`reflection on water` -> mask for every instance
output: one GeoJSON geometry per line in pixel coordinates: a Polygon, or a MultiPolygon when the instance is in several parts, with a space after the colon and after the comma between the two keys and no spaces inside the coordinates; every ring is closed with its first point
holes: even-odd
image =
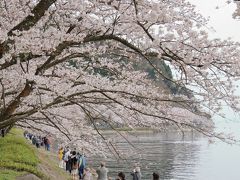
{"type": "MultiPolygon", "coordinates": [[[[186,134],[183,139],[181,135],[174,133],[169,133],[165,134],[155,133],[145,133],[143,134],[138,134],[136,138],[136,136],[130,136],[127,138],[131,141],[135,148],[125,141],[121,139],[116,141],[117,150],[119,150],[125,153],[124,157],[128,157],[126,161],[118,161],[115,159],[110,157],[110,158],[104,160],[109,168],[111,177],[116,177],[116,175],[119,171],[123,171],[127,175],[127,179],[130,179],[130,173],[132,170],[135,163],[139,163],[141,168],[143,180],[145,179],[148,180],[152,178],[152,172],[159,172],[161,179],[179,179],[190,180],[194,179],[196,172],[196,164],[199,160],[199,152],[201,149],[200,137],[199,137],[192,133],[186,134]]],[[[103,159],[99,157],[95,157],[89,161],[91,166],[97,167],[99,163],[103,159]]]]}
{"type": "Polygon", "coordinates": [[[165,134],[161,133],[143,133],[136,136],[128,136],[128,138],[136,148],[132,148],[128,143],[121,139],[117,139],[117,136],[112,138],[116,140],[117,148],[125,153],[126,161],[118,161],[112,157],[105,159],[98,157],[88,158],[88,164],[96,168],[98,167],[100,161],[105,161],[110,171],[110,177],[115,177],[119,171],[123,171],[127,175],[127,179],[130,180],[130,173],[132,170],[135,163],[140,163],[141,170],[143,176],[143,180],[151,180],[153,171],[159,172],[161,180],[225,180],[240,180],[240,173],[239,169],[240,159],[240,146],[234,145],[230,145],[220,142],[209,144],[207,138],[191,133],[185,134],[184,138],[180,135],[176,133],[169,133],[165,134]]]}

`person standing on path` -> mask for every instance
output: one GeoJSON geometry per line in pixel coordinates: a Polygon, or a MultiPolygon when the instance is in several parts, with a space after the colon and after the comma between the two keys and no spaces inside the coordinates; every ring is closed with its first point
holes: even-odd
{"type": "Polygon", "coordinates": [[[77,179],[78,171],[78,161],[76,157],[76,151],[73,151],[71,157],[71,170],[72,180],[77,180],[78,178],[77,179]]]}
{"type": "Polygon", "coordinates": [[[4,137],[5,135],[5,129],[1,129],[1,136],[4,137]]]}
{"type": "Polygon", "coordinates": [[[86,159],[83,153],[81,156],[79,153],[79,176],[81,180],[83,177],[84,170],[86,166],[86,159]]]}
{"type": "Polygon", "coordinates": [[[151,175],[153,175],[153,180],[159,180],[159,174],[155,172],[151,175]]]}
{"type": "Polygon", "coordinates": [[[85,168],[84,171],[83,176],[83,180],[93,180],[92,175],[89,168],[85,168]]]}
{"type": "Polygon", "coordinates": [[[71,154],[71,150],[68,148],[67,147],[66,153],[64,155],[65,167],[66,171],[70,171],[68,172],[72,171],[69,169],[71,169],[70,165],[71,167],[70,160],[71,154]]]}
{"type": "Polygon", "coordinates": [[[96,171],[98,175],[98,176],[97,180],[108,180],[108,175],[107,177],[108,173],[108,169],[105,167],[105,163],[103,162],[101,162],[100,166],[101,167],[96,170],[96,171]]]}
{"type": "Polygon", "coordinates": [[[62,168],[63,168],[64,161],[63,160],[63,151],[64,151],[63,147],[60,147],[58,151],[59,167],[62,168]]]}
{"type": "Polygon", "coordinates": [[[125,174],[123,172],[119,172],[117,177],[116,180],[127,180],[125,178],[125,174]]]}
{"type": "Polygon", "coordinates": [[[47,151],[50,151],[50,145],[51,143],[49,137],[46,137],[46,141],[47,151]]]}
{"type": "Polygon", "coordinates": [[[141,174],[140,167],[136,167],[131,174],[133,176],[133,180],[141,180],[141,174]]]}

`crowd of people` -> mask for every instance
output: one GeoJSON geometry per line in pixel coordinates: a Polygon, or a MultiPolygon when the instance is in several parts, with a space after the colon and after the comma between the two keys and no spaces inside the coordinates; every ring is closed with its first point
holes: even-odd
{"type": "Polygon", "coordinates": [[[45,148],[45,150],[50,151],[50,138],[47,136],[41,137],[43,136],[38,135],[34,135],[34,134],[27,132],[29,131],[24,131],[24,137],[32,142],[32,144],[36,146],[37,148],[41,148],[39,147],[44,146],[45,148]]]}
{"type": "MultiPolygon", "coordinates": [[[[93,173],[97,175],[97,180],[126,180],[125,173],[121,172],[118,173],[116,178],[112,178],[108,177],[108,171],[109,173],[108,167],[107,169],[104,162],[100,162],[100,166],[96,171],[87,167],[86,166],[86,158],[83,153],[76,152],[76,148],[72,151],[67,147],[63,148],[61,147],[58,152],[59,163],[59,167],[63,168],[71,174],[73,180],[93,180],[93,173]]],[[[140,167],[136,166],[132,172],[131,174],[132,178],[132,180],[141,180],[142,175],[141,174],[140,167]]],[[[152,175],[152,179],[155,180],[159,180],[159,174],[155,172],[152,175]]]]}
{"type": "MultiPolygon", "coordinates": [[[[112,178],[108,177],[108,172],[110,171],[106,167],[104,162],[101,162],[99,168],[95,170],[90,168],[86,166],[87,162],[86,158],[83,152],[82,153],[78,152],[77,151],[75,147],[72,151],[67,145],[65,148],[61,147],[58,150],[59,167],[64,169],[71,174],[72,180],[93,180],[94,175],[98,176],[97,177],[97,180],[126,180],[125,174],[123,172],[119,172],[116,176],[118,176],[116,178],[112,178]]],[[[24,133],[24,137],[32,142],[32,144],[39,148],[44,145],[45,149],[45,150],[50,151],[50,138],[47,136],[42,137],[42,136],[35,135],[26,131],[24,133]]],[[[131,174],[132,180],[141,180],[142,176],[141,174],[140,167],[139,166],[135,166],[133,170],[130,174],[131,174]]],[[[155,172],[152,175],[152,179],[155,180],[159,180],[159,174],[155,172]]]]}
{"type": "MultiPolygon", "coordinates": [[[[108,178],[108,170],[105,166],[105,163],[101,163],[100,168],[97,169],[96,172],[98,176],[97,180],[126,180],[125,174],[122,172],[120,172],[118,173],[116,178],[108,178]]],[[[140,180],[142,179],[141,170],[140,172],[140,167],[136,166],[131,173],[132,179],[133,180],[140,180]]],[[[155,180],[159,180],[159,174],[155,172],[152,175],[152,179],[155,180]]]]}
{"type": "Polygon", "coordinates": [[[90,169],[86,167],[86,159],[83,153],[80,153],[75,150],[77,149],[73,149],[72,152],[68,146],[64,148],[62,147],[58,150],[59,166],[59,167],[64,169],[67,171],[72,175],[72,179],[74,180],[78,179],[91,180],[92,178],[92,174],[90,173],[90,169]]]}

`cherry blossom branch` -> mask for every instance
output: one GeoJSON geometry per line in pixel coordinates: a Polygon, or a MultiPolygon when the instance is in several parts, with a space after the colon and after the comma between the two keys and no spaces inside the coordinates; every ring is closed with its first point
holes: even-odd
{"type": "Polygon", "coordinates": [[[2,114],[0,120],[0,124],[2,120],[3,121],[13,113],[21,102],[23,98],[29,95],[33,89],[33,82],[31,81],[26,81],[25,87],[24,88],[18,96],[7,106],[5,110],[2,111],[2,114]]]}
{"type": "Polygon", "coordinates": [[[12,36],[15,34],[13,33],[15,30],[22,31],[26,31],[30,29],[32,27],[43,17],[45,13],[51,5],[57,1],[58,0],[41,0],[34,8],[31,12],[31,15],[29,15],[22,21],[8,32],[8,36],[12,36]]]}
{"type": "Polygon", "coordinates": [[[19,127],[26,129],[30,129],[35,130],[39,132],[46,133],[46,131],[45,131],[40,128],[38,128],[30,124],[29,122],[25,121],[21,122],[23,121],[18,121],[20,122],[16,123],[16,126],[19,127]],[[24,125],[25,123],[27,125],[24,125]],[[23,122],[24,124],[22,124],[23,122]]]}
{"type": "MultiPolygon", "coordinates": [[[[122,159],[121,158],[121,157],[119,153],[112,143],[110,142],[108,142],[107,144],[107,140],[102,134],[102,132],[101,134],[95,123],[93,117],[92,117],[90,112],[82,106],[80,104],[76,103],[78,106],[82,108],[85,113],[89,118],[89,119],[94,127],[94,128],[102,139],[103,139],[107,146],[110,151],[112,151],[108,144],[109,143],[110,145],[113,149],[116,154],[117,154],[118,158],[122,159]]],[[[113,152],[112,154],[114,154],[113,152]]]]}
{"type": "Polygon", "coordinates": [[[41,57],[41,55],[34,55],[31,53],[21,53],[17,56],[13,56],[11,60],[9,61],[4,62],[6,63],[0,64],[0,70],[6,69],[11,66],[17,64],[17,59],[19,59],[21,63],[22,62],[28,62],[28,61],[33,59],[36,58],[41,57]]]}
{"type": "MultiPolygon", "coordinates": [[[[7,33],[9,37],[10,36],[14,36],[14,31],[26,31],[30,29],[32,27],[43,17],[45,13],[48,9],[56,0],[41,0],[34,8],[31,12],[31,14],[29,15],[22,21],[14,27],[7,33]]],[[[1,59],[3,55],[5,52],[6,54],[9,49],[8,44],[11,43],[9,44],[13,43],[13,41],[9,39],[8,40],[0,44],[0,57],[1,59]]]]}
{"type": "Polygon", "coordinates": [[[69,134],[65,133],[55,122],[54,124],[54,120],[53,122],[49,116],[48,118],[48,116],[45,112],[41,111],[40,112],[53,126],[68,138],[68,140],[72,141],[71,140],[71,137],[70,139],[69,134]]]}

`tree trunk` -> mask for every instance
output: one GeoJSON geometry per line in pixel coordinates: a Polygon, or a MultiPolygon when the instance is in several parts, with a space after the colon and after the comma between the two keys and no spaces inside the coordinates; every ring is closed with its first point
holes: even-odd
{"type": "Polygon", "coordinates": [[[33,89],[33,86],[34,82],[30,81],[27,80],[24,88],[21,92],[6,108],[2,110],[0,118],[0,129],[3,129],[11,126],[16,122],[11,122],[10,117],[15,111],[17,109],[21,102],[21,99],[25,97],[29,96],[33,89]]]}

